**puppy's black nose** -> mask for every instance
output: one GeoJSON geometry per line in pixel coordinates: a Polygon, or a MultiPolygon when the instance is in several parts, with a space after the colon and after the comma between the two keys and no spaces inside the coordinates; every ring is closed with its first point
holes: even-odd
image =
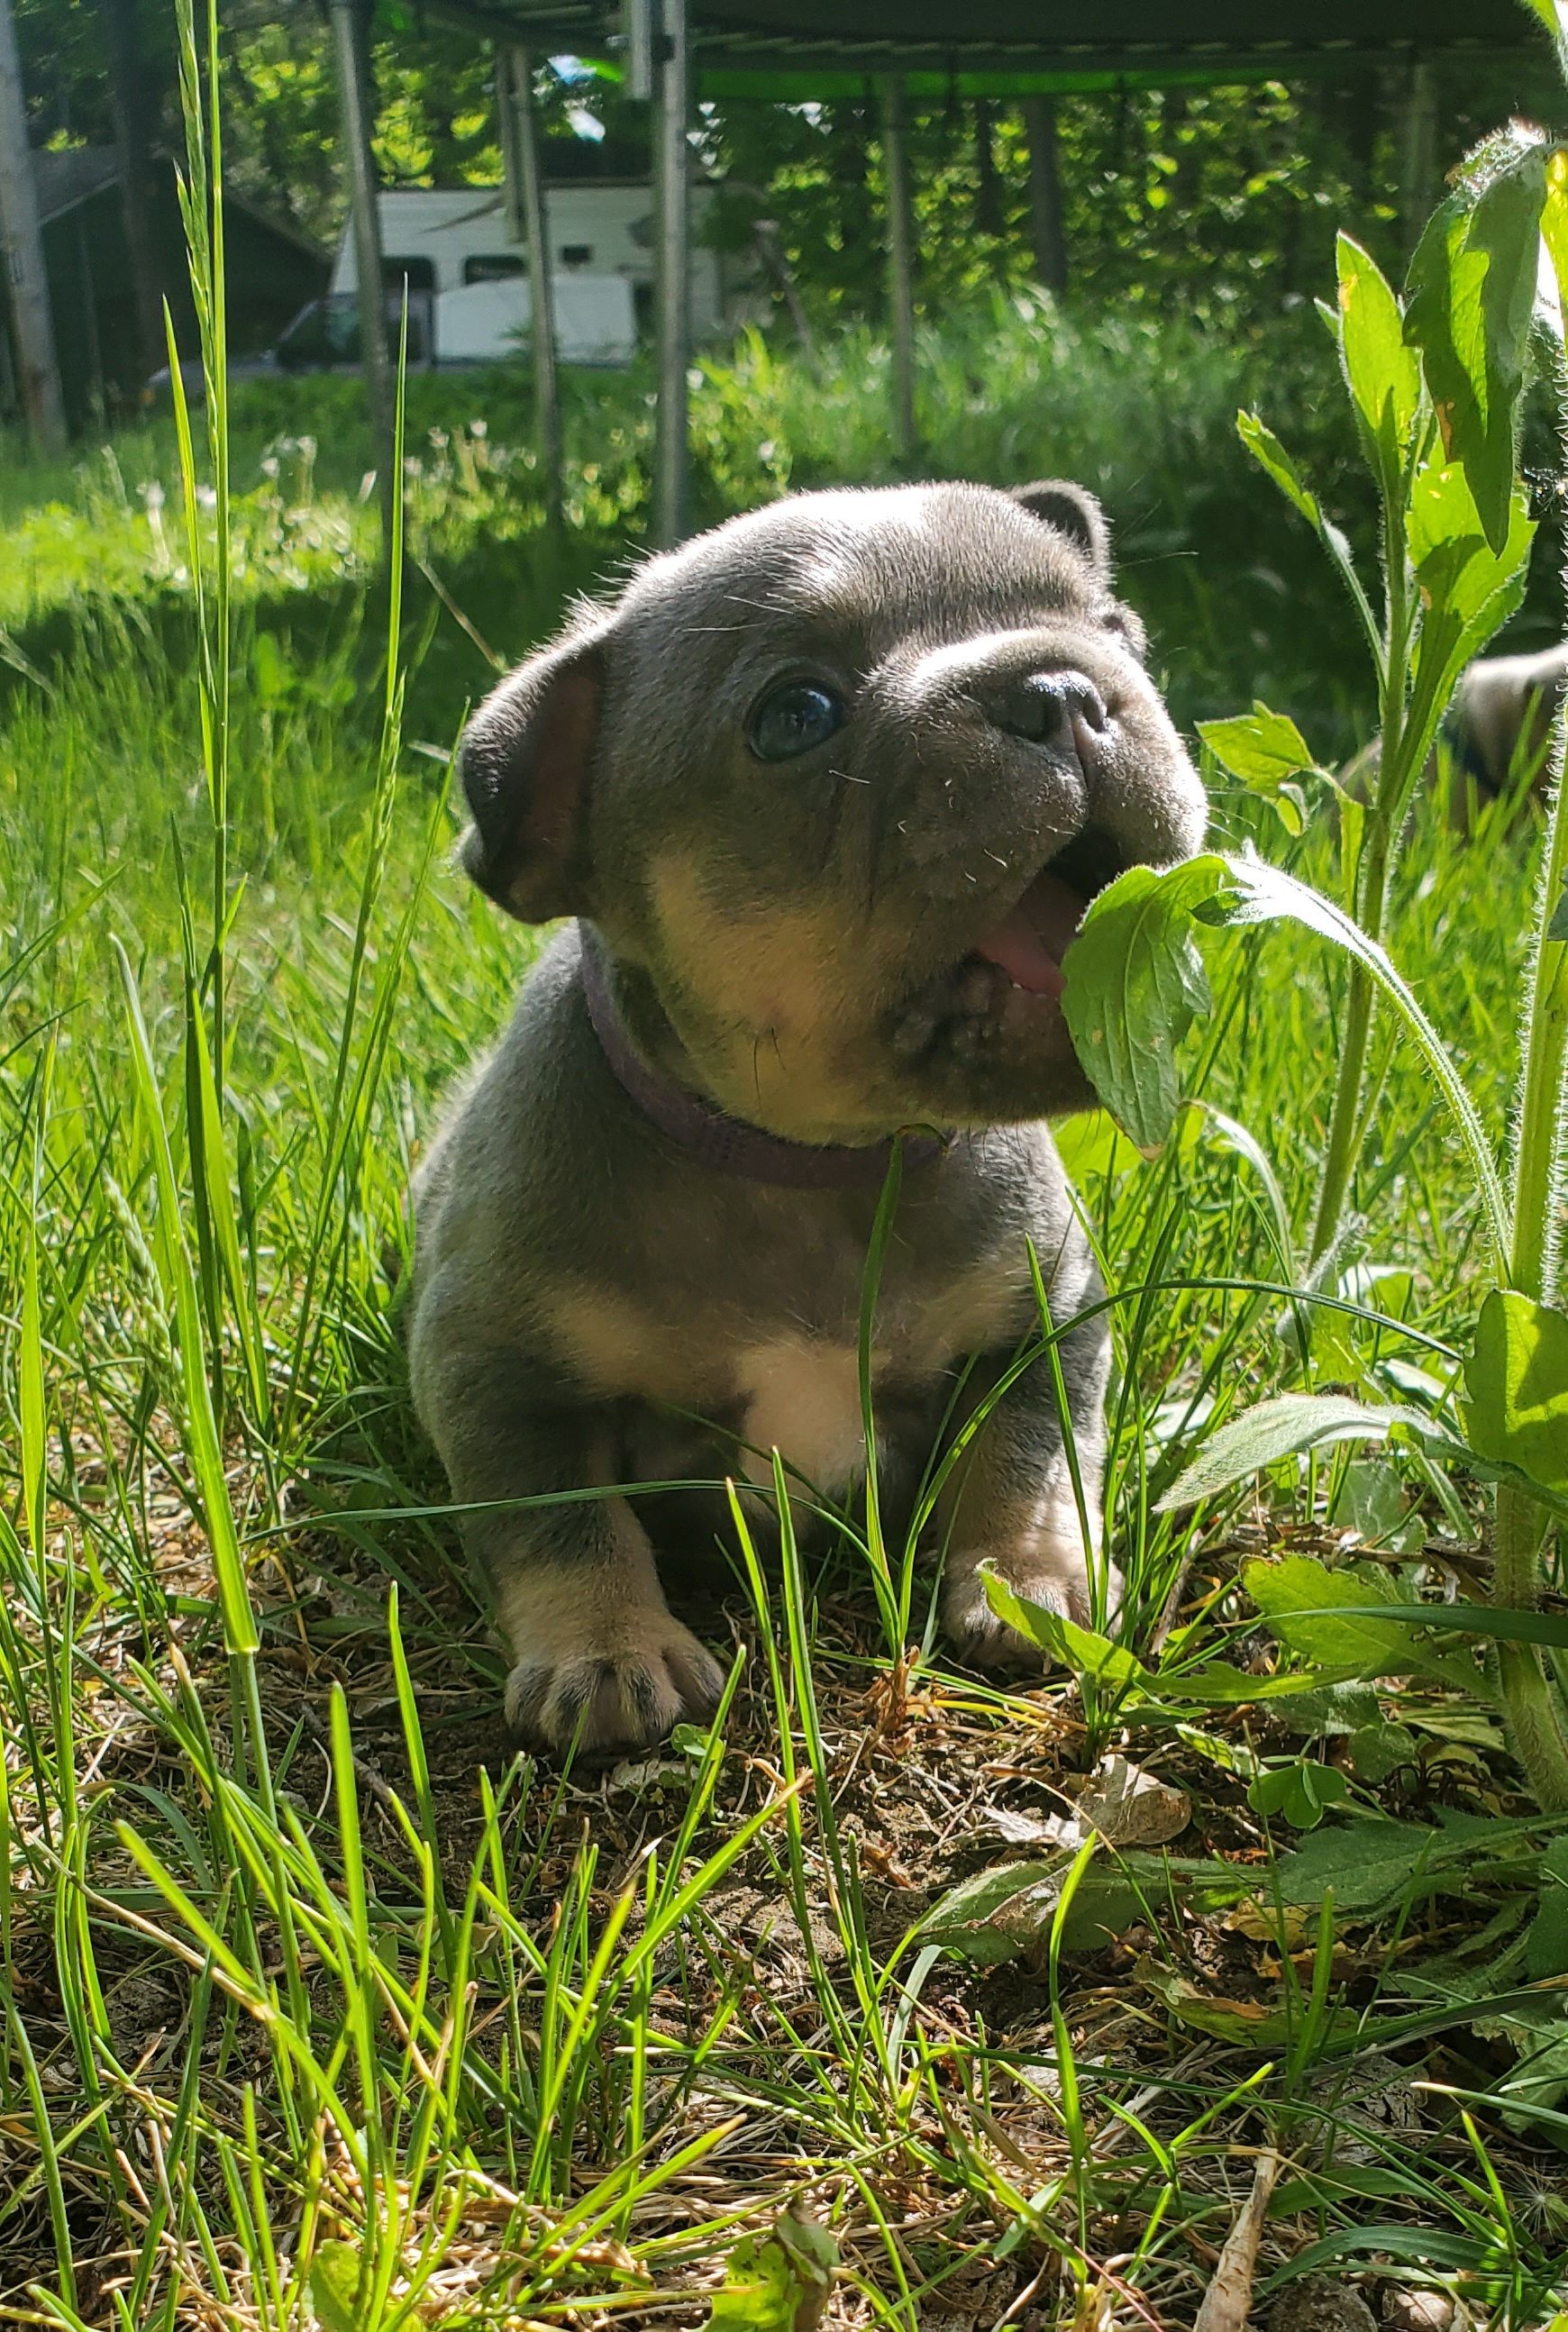
{"type": "Polygon", "coordinates": [[[1071,670],[1047,670],[1027,674],[999,684],[984,700],[989,719],[1002,731],[1071,758],[1079,758],[1084,731],[1101,732],[1107,725],[1107,711],[1096,687],[1085,674],[1071,670]]]}

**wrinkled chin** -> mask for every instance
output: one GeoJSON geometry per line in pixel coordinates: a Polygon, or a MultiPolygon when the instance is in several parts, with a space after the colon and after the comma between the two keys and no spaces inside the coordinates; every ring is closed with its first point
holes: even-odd
{"type": "Polygon", "coordinates": [[[1060,965],[1047,951],[1044,964],[1033,955],[1038,934],[1005,932],[996,956],[972,952],[908,1000],[890,1024],[887,1039],[893,1066],[910,1099],[909,1113],[951,1128],[970,1128],[1035,1121],[1095,1105],[1095,1096],[1078,1062],[1060,1007],[1060,965]]]}

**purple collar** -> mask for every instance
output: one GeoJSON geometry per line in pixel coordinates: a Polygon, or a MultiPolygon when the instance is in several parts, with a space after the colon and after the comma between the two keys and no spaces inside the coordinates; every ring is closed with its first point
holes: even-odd
{"type": "Polygon", "coordinates": [[[881,1189],[897,1147],[901,1148],[904,1165],[908,1168],[940,1156],[948,1145],[943,1138],[925,1133],[901,1134],[867,1147],[806,1144],[781,1138],[720,1111],[650,1066],[635,1049],[618,1013],[608,984],[603,951],[589,926],[579,922],[582,983],[590,1019],[609,1067],[626,1094],[658,1129],[706,1166],[764,1184],[798,1189],[881,1189]]]}

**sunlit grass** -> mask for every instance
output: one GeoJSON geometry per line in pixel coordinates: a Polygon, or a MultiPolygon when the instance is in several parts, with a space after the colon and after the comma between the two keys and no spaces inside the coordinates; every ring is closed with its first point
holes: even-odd
{"type": "MultiPolygon", "coordinates": [[[[1266,2141],[1284,2155],[1262,2273],[1384,2260],[1393,2279],[1459,2279],[1479,2313],[1512,2327],[1546,2319],[1566,2234],[1553,2148],[1568,2066],[1515,2061],[1563,2040],[1516,1999],[1473,2040],[1467,2005],[1523,1981],[1522,1832],[1464,1898],[1410,1899],[1391,1921],[1206,1910],[1172,1876],[1113,1945],[1068,1952],[1069,1890],[1098,1865],[1058,1858],[1053,1905],[1018,1957],[990,1969],[931,1941],[927,1915],[957,1880],[1048,1842],[1099,1752],[1126,1746],[1190,1793],[1195,1835],[1267,1894],[1273,1839],[1245,1803],[1269,1716],[1121,1718],[1114,1692],[1003,1694],[943,1668],[930,1547],[882,1542],[874,1512],[851,1510],[826,1557],[801,1553],[780,1472],[781,1560],[760,1559],[737,1505],[734,1586],[699,1614],[731,1679],[717,1723],[607,1781],[512,1759],[498,1734],[501,1663],[483,1635],[439,1476],[409,1417],[397,1325],[410,1171],[446,1087],[503,1019],[532,944],[459,883],[445,732],[405,720],[423,638],[360,574],[337,622],[309,641],[257,628],[238,580],[288,502],[276,480],[205,508],[202,416],[162,509],[187,623],[175,655],[106,552],[106,607],[59,664],[19,672],[0,705],[0,2318],[81,2327],[505,2327],[670,2314],[693,2322],[738,2235],[799,2204],[836,2230],[849,2322],[1189,2320],[1266,2141]],[[1411,2002],[1438,2005],[1394,2062],[1362,2032],[1411,2002]]],[[[1115,1350],[1106,1501],[1134,1645],[1246,1657],[1238,1550],[1380,1543],[1400,1562],[1477,1563],[1465,1505],[1419,1471],[1347,1452],[1275,1469],[1201,1534],[1159,1496],[1238,1405],[1304,1382],[1440,1403],[1477,1269],[1476,1191],[1411,1056],[1389,1041],[1352,1202],[1358,1228],[1321,1286],[1302,1288],[1301,1262],[1337,1056],[1334,985],[1279,936],[1216,948],[1214,1011],[1189,1066],[1194,1105],[1157,1160],[1086,1121],[1061,1136],[1104,1268],[1115,1350]]],[[[1467,1071],[1497,1138],[1511,1077],[1534,833],[1496,809],[1463,838],[1422,801],[1391,920],[1392,951],[1467,1071]]],[[[882,463],[875,350],[849,335],[827,381],[805,387],[755,345],[698,400],[722,502],[882,463]]],[[[1038,369],[1025,328],[928,349],[933,410],[967,414],[977,472],[1095,471],[1094,398],[1133,425],[1162,366],[1196,377],[1194,351],[1103,333],[1049,426],[1008,434],[1038,369]],[[988,397],[970,386],[977,345],[997,360],[988,397]]],[[[1397,1762],[1373,1781],[1353,1766],[1355,1821],[1515,1810],[1504,1744],[1475,1711],[1410,1695],[1397,1762]]],[[[1222,691],[1221,636],[1256,631],[1256,576],[1194,571],[1173,648],[1222,691]]],[[[1333,821],[1290,840],[1257,801],[1216,791],[1215,826],[1333,888],[1333,821]]],[[[447,437],[438,490],[531,525],[517,475],[447,437]]],[[[645,419],[628,429],[580,524],[608,530],[638,505],[645,419]]],[[[371,561],[343,483],[321,487],[326,565],[371,561]]],[[[1144,456],[1158,501],[1202,433],[1175,411],[1144,456]]],[[[426,473],[409,497],[416,550],[435,542],[426,473]]],[[[560,579],[545,578],[507,624],[548,620],[560,579]]],[[[1222,350],[1192,407],[1232,397],[1222,350]]]]}

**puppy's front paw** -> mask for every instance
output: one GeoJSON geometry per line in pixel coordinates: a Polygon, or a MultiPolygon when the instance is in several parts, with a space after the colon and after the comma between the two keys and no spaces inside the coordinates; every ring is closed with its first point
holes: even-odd
{"type": "MultiPolygon", "coordinates": [[[[1071,1537],[1051,1537],[1022,1548],[982,1549],[966,1555],[962,1571],[950,1579],[942,1612],[947,1631],[961,1657],[971,1665],[1008,1672],[1040,1668],[1044,1658],[1041,1649],[999,1617],[990,1602],[978,1566],[987,1561],[1021,1599],[1046,1606],[1085,1628],[1091,1624],[1091,1601],[1087,1563],[1076,1531],[1071,1537]]],[[[1122,1601],[1122,1576],[1113,1564],[1107,1575],[1107,1619],[1114,1617],[1122,1601]]]]}
{"type": "Polygon", "coordinates": [[[509,1727],[525,1744],[562,1754],[576,1743],[579,1756],[600,1763],[654,1745],[682,1721],[705,1722],[718,1704],[725,1680],[717,1662],[693,1634],[664,1610],[639,1612],[636,1630],[596,1626],[593,1614],[584,1614],[578,1641],[559,1629],[551,1644],[524,1652],[508,1677],[505,1707],[509,1727]]]}

